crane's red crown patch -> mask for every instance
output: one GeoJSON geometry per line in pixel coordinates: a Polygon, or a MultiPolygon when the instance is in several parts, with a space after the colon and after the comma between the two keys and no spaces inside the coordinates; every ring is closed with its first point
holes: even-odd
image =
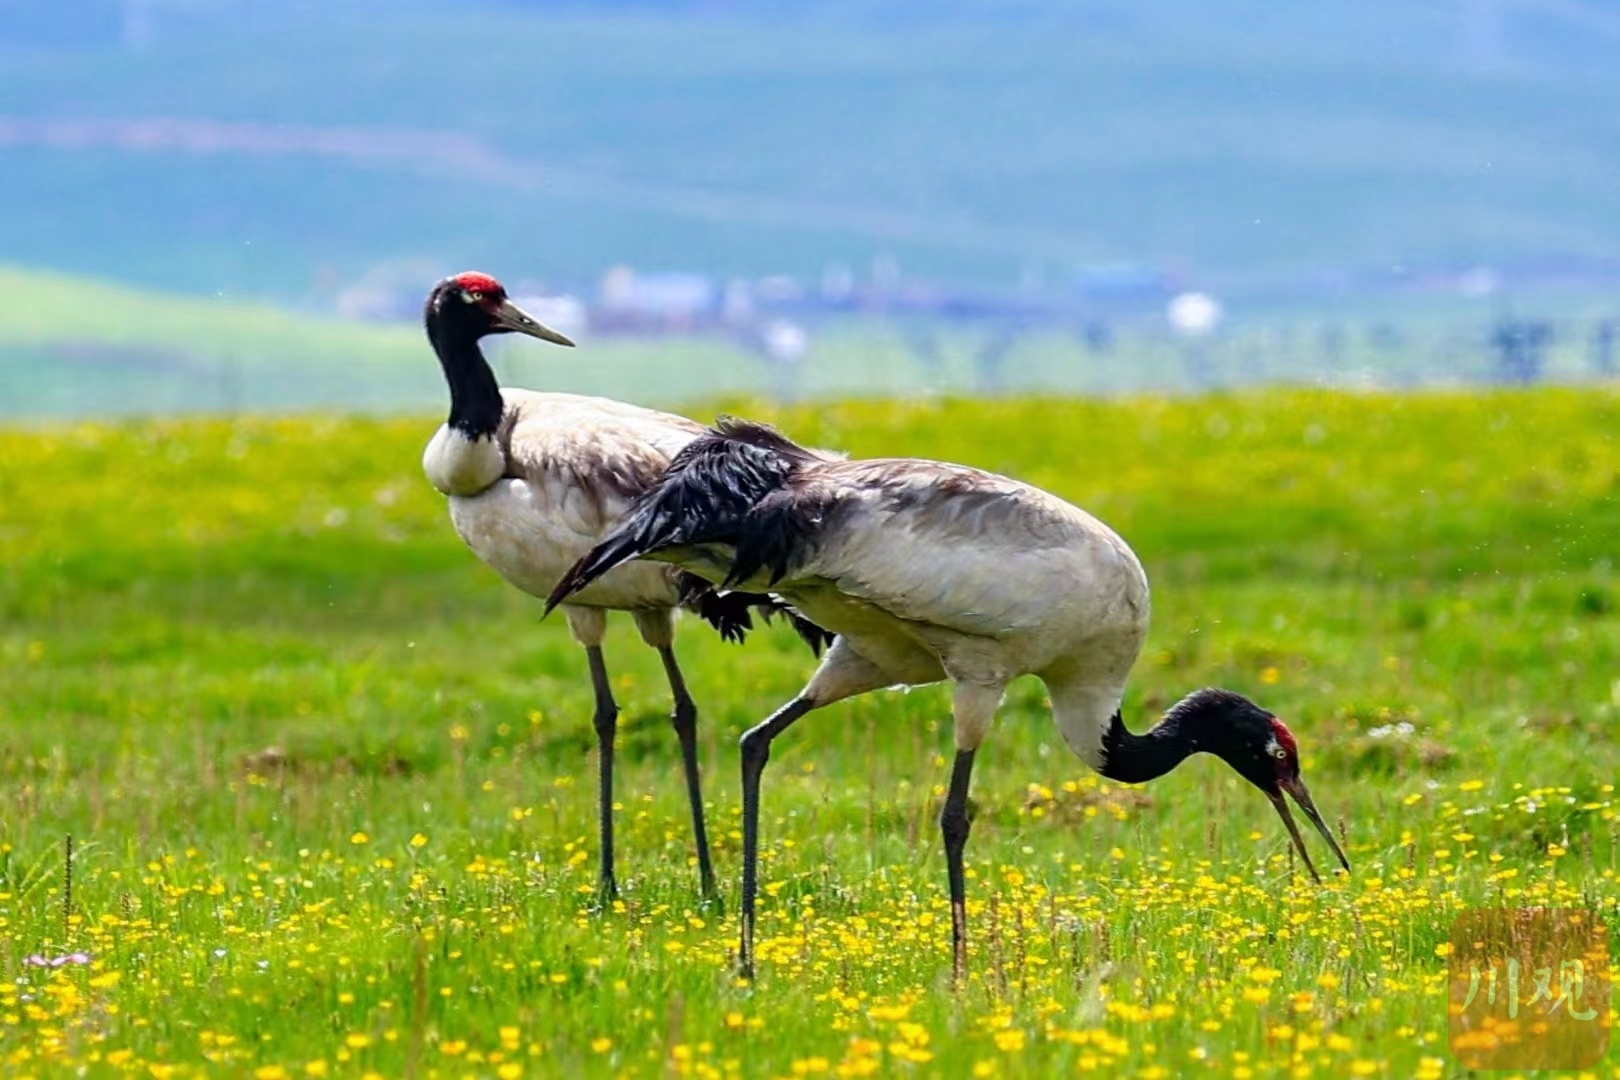
{"type": "Polygon", "coordinates": [[[503,286],[495,279],[486,274],[470,271],[456,275],[453,280],[462,288],[470,292],[500,295],[505,293],[503,286]]]}

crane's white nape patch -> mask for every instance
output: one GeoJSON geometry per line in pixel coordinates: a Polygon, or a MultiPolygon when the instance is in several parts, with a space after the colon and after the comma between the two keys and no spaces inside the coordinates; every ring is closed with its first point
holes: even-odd
{"type": "Polygon", "coordinates": [[[445,424],[437,431],[424,450],[423,466],[426,476],[436,489],[446,495],[468,496],[477,494],[486,489],[503,475],[505,468],[504,454],[493,436],[475,439],[445,424]]]}

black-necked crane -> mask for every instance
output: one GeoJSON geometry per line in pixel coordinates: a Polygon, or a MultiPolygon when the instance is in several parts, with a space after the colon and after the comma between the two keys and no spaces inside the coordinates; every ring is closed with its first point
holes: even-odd
{"type": "Polygon", "coordinates": [[[1126,681],[1148,631],[1150,591],[1142,566],[1124,540],[1092,515],[1040,489],[978,469],[918,459],[818,460],[767,426],[729,419],[679,452],[669,471],[553,590],[547,608],[639,555],[675,563],[723,587],[770,591],[839,637],[799,695],[741,737],[744,848],[740,959],[743,975],[752,977],[760,780],[774,739],[809,711],[876,688],[952,681],[956,756],[941,817],[952,913],[953,970],[960,979],[966,961],[963,854],[970,827],[966,801],[973,762],[1010,679],[1033,673],[1048,689],[1056,722],[1069,747],[1100,775],[1130,784],[1153,780],[1198,751],[1218,755],[1271,799],[1313,878],[1316,872],[1283,795],[1291,795],[1348,871],[1347,860],[1306,791],[1294,738],[1280,719],[1237,693],[1206,688],[1186,696],[1146,733],[1136,735],[1123,724],[1121,706],[1126,681]]]}
{"type": "MultiPolygon", "coordinates": [[[[603,398],[500,387],[478,344],[487,334],[520,333],[568,347],[572,342],[519,309],[494,277],[467,271],[436,283],[425,303],[426,333],[442,365],[451,398],[449,417],[426,446],[422,465],[433,486],[447,496],[453,527],[475,554],[508,582],[531,595],[545,597],[568,568],[616,525],[635,497],[657,481],[675,454],[706,429],[690,419],[603,398]]],[[[687,605],[729,638],[739,639],[749,626],[749,603],[769,604],[768,597],[722,596],[674,568],[649,563],[617,569],[579,592],[564,609],[569,629],[587,657],[595,701],[593,723],[599,746],[600,884],[605,897],[617,894],[613,844],[613,750],[618,714],[601,651],[608,610],[629,611],[644,642],[658,651],[675,701],[672,719],[680,744],[702,890],[707,898],[716,895],[705,825],[696,740],[696,710],[673,651],[674,610],[687,605]]],[[[801,634],[818,647],[819,632],[796,618],[801,634]]]]}

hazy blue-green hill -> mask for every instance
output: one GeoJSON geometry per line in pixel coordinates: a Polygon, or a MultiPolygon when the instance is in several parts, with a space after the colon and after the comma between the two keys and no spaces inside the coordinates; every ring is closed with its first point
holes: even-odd
{"type": "Polygon", "coordinates": [[[1611,122],[1620,66],[1609,62],[1620,21],[1586,5],[1371,4],[1283,9],[1258,3],[1060,4],[1011,9],[982,4],[669,7],[350,3],[262,12],[231,3],[156,4],[139,49],[110,38],[73,45],[0,44],[0,149],[0,256],[180,289],[309,296],[322,272],[347,277],[382,259],[417,257],[583,282],[614,261],[745,273],[802,272],[893,251],[907,271],[1002,283],[1033,267],[1056,275],[1085,260],[1168,261],[1235,278],[1330,266],[1620,253],[1620,130],[1611,122]],[[51,124],[155,118],[185,120],[181,136],[98,135],[74,144],[51,124]],[[223,141],[195,128],[213,121],[233,124],[223,141]]]}

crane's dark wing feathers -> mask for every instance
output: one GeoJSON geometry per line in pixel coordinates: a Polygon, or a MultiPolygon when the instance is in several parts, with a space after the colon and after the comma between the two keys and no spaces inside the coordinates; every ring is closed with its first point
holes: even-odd
{"type": "Polygon", "coordinates": [[[547,599],[547,613],[566,598],[626,561],[668,548],[713,543],[737,545],[740,559],[727,580],[729,585],[766,566],[777,581],[786,570],[796,541],[802,540],[805,513],[782,490],[797,470],[819,459],[768,426],[728,417],[679,452],[661,478],[634,501],[621,523],[566,573],[547,599]]]}
{"type": "Polygon", "coordinates": [[[709,434],[687,446],[688,451],[699,442],[716,437],[722,438],[729,442],[745,444],[774,454],[801,465],[825,459],[797,444],[769,425],[732,416],[722,416],[717,419],[709,434]]]}
{"type": "Polygon", "coordinates": [[[736,554],[725,584],[730,585],[752,579],[758,572],[767,571],[769,585],[777,584],[806,552],[810,541],[825,518],[827,508],[807,499],[802,491],[776,490],[760,499],[743,521],[735,540],[736,554]]]}

